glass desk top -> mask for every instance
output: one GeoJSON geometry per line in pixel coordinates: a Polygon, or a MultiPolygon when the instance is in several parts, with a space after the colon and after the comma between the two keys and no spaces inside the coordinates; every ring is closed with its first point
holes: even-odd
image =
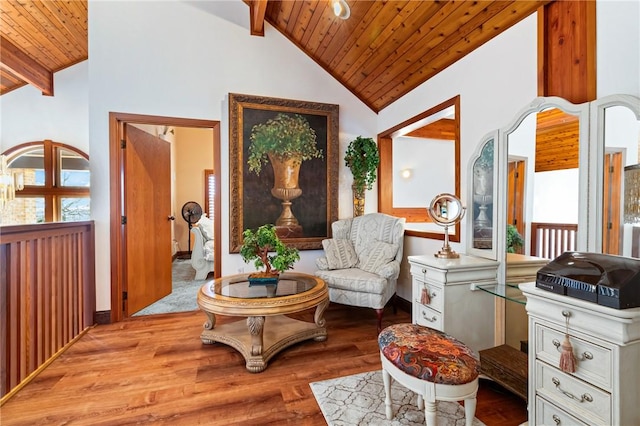
{"type": "Polygon", "coordinates": [[[472,290],[480,290],[495,296],[524,305],[526,304],[526,297],[522,293],[517,284],[486,284],[482,285],[472,285],[472,290]]]}

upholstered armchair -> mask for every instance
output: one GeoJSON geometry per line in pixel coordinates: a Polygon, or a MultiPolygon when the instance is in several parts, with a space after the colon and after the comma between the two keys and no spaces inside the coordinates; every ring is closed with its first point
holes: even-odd
{"type": "Polygon", "coordinates": [[[191,232],[194,237],[194,242],[191,257],[191,263],[196,272],[195,276],[195,280],[205,280],[210,272],[214,272],[214,251],[213,228],[213,221],[203,214],[199,221],[192,227],[191,232]]]}
{"type": "Polygon", "coordinates": [[[328,284],[330,302],[355,306],[372,308],[376,311],[378,322],[378,332],[381,332],[384,307],[391,298],[395,296],[402,257],[405,219],[395,217],[380,213],[371,213],[350,219],[338,220],[332,224],[332,238],[323,240],[324,256],[317,259],[316,264],[319,269],[314,273],[328,284]]]}

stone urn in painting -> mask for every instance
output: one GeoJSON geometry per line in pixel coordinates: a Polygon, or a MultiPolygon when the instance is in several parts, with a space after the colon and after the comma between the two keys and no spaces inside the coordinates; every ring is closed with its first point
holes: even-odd
{"type": "Polygon", "coordinates": [[[372,190],[372,185],[376,178],[376,174],[380,159],[377,143],[371,138],[366,138],[358,136],[355,140],[351,141],[348,147],[344,158],[346,166],[350,168],[353,176],[353,182],[352,187],[353,195],[354,217],[363,215],[365,204],[365,190],[372,190]]]}
{"type": "Polygon", "coordinates": [[[275,223],[280,235],[290,237],[302,237],[302,228],[292,210],[292,201],[302,195],[302,190],[299,186],[299,180],[300,168],[304,160],[323,157],[322,151],[317,148],[316,133],[303,116],[298,114],[277,113],[276,117],[253,126],[250,137],[249,155],[247,161],[250,171],[259,175],[267,161],[271,164],[274,175],[274,183],[270,193],[282,201],[282,211],[275,223]]]}

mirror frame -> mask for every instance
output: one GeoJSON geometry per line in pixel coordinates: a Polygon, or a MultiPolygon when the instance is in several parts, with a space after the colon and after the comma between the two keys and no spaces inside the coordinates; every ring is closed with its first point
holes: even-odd
{"type": "MultiPolygon", "coordinates": [[[[460,200],[460,95],[455,96],[397,125],[378,134],[378,144],[380,156],[380,163],[378,171],[378,208],[379,212],[398,217],[404,217],[409,222],[416,219],[422,219],[426,222],[433,222],[427,212],[428,206],[417,208],[393,208],[393,134],[448,107],[455,106],[455,121],[454,159],[455,175],[454,190],[453,194],[460,200]]],[[[445,240],[444,232],[420,231],[405,229],[405,235],[440,240],[445,240]]],[[[460,221],[455,224],[455,234],[449,236],[450,241],[460,242],[461,238],[460,221]]]]}
{"type": "Polygon", "coordinates": [[[497,209],[496,207],[497,197],[494,195],[491,220],[494,225],[492,231],[492,247],[489,249],[473,248],[474,238],[474,174],[473,170],[476,162],[480,157],[484,148],[488,142],[493,141],[494,147],[493,179],[492,186],[493,195],[497,193],[498,159],[498,149],[499,130],[494,130],[483,137],[477,147],[470,159],[467,173],[468,177],[467,192],[467,205],[470,212],[466,215],[467,217],[466,229],[467,233],[467,254],[493,260],[498,260],[496,242],[497,240],[497,226],[495,226],[497,219],[497,209]]]}
{"type": "Polygon", "coordinates": [[[465,211],[465,207],[463,207],[461,200],[456,196],[452,194],[448,193],[442,193],[435,196],[432,200],[428,209],[428,212],[434,222],[441,226],[446,226],[448,227],[459,222],[463,219],[465,211]],[[435,209],[436,204],[442,200],[446,200],[450,203],[454,201],[457,206],[457,211],[454,217],[443,220],[443,218],[436,214],[435,209]]]}
{"type": "Polygon", "coordinates": [[[596,143],[591,148],[589,169],[595,171],[594,174],[597,180],[595,183],[596,195],[589,200],[590,207],[595,213],[595,221],[593,229],[593,236],[589,239],[594,243],[587,248],[590,251],[602,252],[603,232],[602,226],[603,216],[604,190],[604,168],[605,142],[605,109],[612,107],[625,107],[635,114],[637,120],[640,121],[640,98],[632,95],[615,94],[603,97],[591,102],[590,115],[590,128],[591,135],[596,135],[596,143]]]}

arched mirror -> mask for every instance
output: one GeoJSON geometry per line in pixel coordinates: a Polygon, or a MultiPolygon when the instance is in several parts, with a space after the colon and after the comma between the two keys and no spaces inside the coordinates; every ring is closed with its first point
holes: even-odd
{"type": "Polygon", "coordinates": [[[452,194],[448,193],[442,193],[433,198],[427,211],[433,221],[444,228],[444,243],[442,249],[434,255],[439,258],[459,258],[458,254],[449,247],[449,227],[454,226],[462,220],[465,210],[459,198],[452,194]]]}
{"type": "MultiPolygon", "coordinates": [[[[459,133],[460,111],[460,97],[456,96],[418,115],[379,134],[380,163],[378,180],[379,188],[379,211],[395,216],[406,218],[405,235],[439,239],[444,239],[444,230],[427,215],[427,202],[440,193],[450,193],[460,197],[459,169],[460,141],[459,133]]],[[[451,241],[460,242],[460,227],[458,222],[449,229],[451,241]]]]}
{"type": "Polygon", "coordinates": [[[598,99],[592,103],[591,121],[597,136],[595,175],[600,177],[597,183],[597,196],[595,202],[595,209],[598,214],[596,220],[597,228],[595,234],[596,241],[594,250],[609,254],[640,258],[640,229],[637,225],[640,221],[640,204],[632,194],[640,192],[640,180],[636,176],[640,176],[640,170],[635,172],[640,162],[640,98],[619,94],[598,99]]]}
{"type": "Polygon", "coordinates": [[[503,165],[497,191],[501,194],[499,209],[504,214],[498,215],[498,248],[500,253],[514,253],[552,259],[568,250],[586,250],[589,213],[587,198],[579,195],[586,193],[588,185],[588,163],[589,147],[588,104],[574,105],[561,98],[538,98],[523,110],[512,123],[501,132],[501,142],[503,146],[499,163],[503,165]]]}

